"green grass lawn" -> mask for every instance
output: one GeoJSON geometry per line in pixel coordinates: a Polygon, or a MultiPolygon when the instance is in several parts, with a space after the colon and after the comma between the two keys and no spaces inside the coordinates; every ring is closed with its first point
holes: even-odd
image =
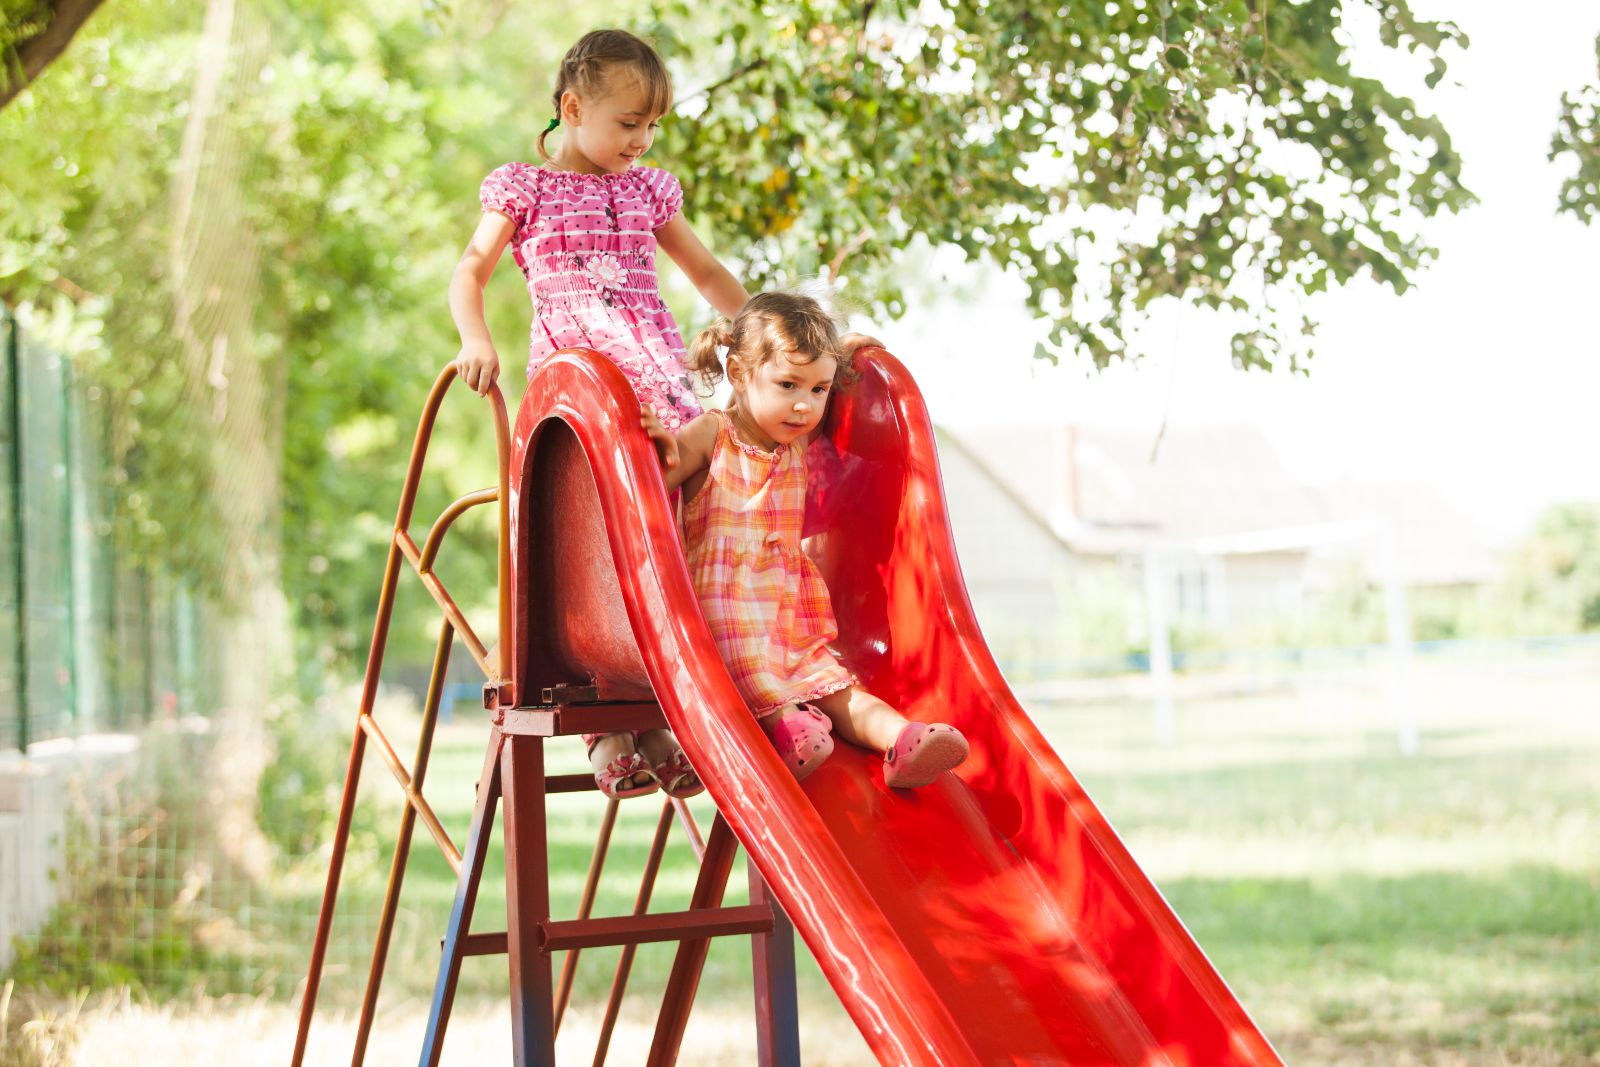
{"type": "MultiPolygon", "coordinates": [[[[1354,674],[1237,697],[1196,695],[1179,699],[1177,743],[1156,746],[1148,706],[1137,700],[1029,702],[1047,736],[1080,778],[1269,1036],[1292,1063],[1600,1063],[1600,665],[1530,660],[1498,668],[1460,663],[1420,667],[1410,691],[1421,743],[1414,757],[1398,753],[1394,700],[1375,679],[1354,674]]],[[[378,831],[352,853],[323,1004],[347,1010],[359,996],[396,820],[398,793],[383,766],[370,758],[365,777],[378,831]]],[[[454,887],[447,867],[419,827],[383,1000],[390,1018],[423,1012],[454,887]]],[[[321,857],[310,857],[278,884],[255,927],[271,994],[288,999],[303,970],[324,869],[321,857]]],[[[464,840],[486,732],[480,724],[458,721],[440,731],[427,791],[459,842],[464,840]]],[[[551,836],[557,914],[573,914],[603,805],[591,794],[553,800],[551,836]]],[[[659,801],[625,803],[597,911],[630,911],[659,801]]],[[[748,941],[729,938],[715,945],[700,995],[706,1011],[749,1011],[748,941]]],[[[647,945],[640,953],[626,1017],[646,1022],[654,1011],[673,948],[647,945]]],[[[694,861],[676,833],[653,907],[667,911],[687,905],[694,861]]],[[[490,1004],[505,994],[503,959],[467,960],[459,1004],[490,1004]]],[[[802,1015],[837,1029],[843,1012],[809,959],[801,974],[802,1015]]],[[[504,905],[497,839],[479,900],[477,930],[501,929],[504,905]]],[[[617,952],[599,949],[586,955],[577,990],[578,1001],[603,1001],[617,952]]],[[[576,740],[551,745],[552,772],[584,768],[576,740]]],[[[408,724],[393,727],[399,751],[410,752],[408,724]]],[[[702,828],[710,825],[710,807],[696,802],[702,828]]],[[[743,896],[741,864],[729,900],[743,896]]]]}
{"type": "MultiPolygon", "coordinates": [[[[1308,691],[1180,700],[1177,744],[1156,746],[1148,709],[1133,701],[1035,704],[1035,717],[1271,1038],[1293,1062],[1579,1062],[1600,1055],[1600,722],[1600,670],[1532,663],[1506,673],[1454,665],[1422,669],[1411,690],[1422,744],[1411,758],[1399,753],[1392,701],[1369,677],[1325,679],[1308,691]]],[[[454,884],[430,841],[419,836],[385,1000],[426,999],[454,884]]],[[[364,942],[376,914],[388,847],[361,860],[347,884],[329,1005],[350,1005],[365,971],[364,942]]],[[[440,732],[429,789],[446,821],[463,839],[482,753],[483,729],[459,721],[440,732]]],[[[602,807],[591,795],[555,800],[550,837],[558,913],[574,912],[602,807]]],[[[659,804],[652,800],[624,805],[599,906],[603,913],[629,911],[659,804]]],[[[747,943],[728,940],[715,948],[700,995],[707,1008],[743,1012],[749,1002],[747,943]]],[[[649,1016],[673,949],[657,944],[640,951],[630,1014],[649,1016]]],[[[693,881],[693,860],[678,836],[656,895],[657,909],[684,907],[693,881]]],[[[502,997],[505,966],[498,960],[468,960],[462,981],[463,1001],[502,997]]],[[[804,1013],[837,1020],[840,1010],[816,967],[807,961],[801,978],[804,1013]]],[[[478,929],[499,928],[504,907],[497,842],[478,909],[478,929]]],[[[616,953],[596,950],[579,970],[578,998],[603,999],[616,953]]],[[[295,915],[309,915],[323,873],[309,861],[285,886],[295,915]]],[[[582,769],[578,744],[552,744],[553,769],[582,769]]],[[[283,961],[286,991],[306,939],[293,935],[283,961]]],[[[394,793],[385,770],[372,763],[371,796],[394,793]]]]}
{"type": "Polygon", "coordinates": [[[1600,678],[1600,670],[1531,663],[1513,672],[1445,667],[1422,670],[1411,688],[1422,739],[1417,756],[1399,754],[1392,704],[1380,689],[1359,686],[1180,706],[1178,744],[1153,750],[1148,712],[1135,707],[1056,708],[1038,715],[1043,727],[1239,995],[1291,1063],[1485,1062],[1574,1063],[1600,1059],[1600,678]]]}

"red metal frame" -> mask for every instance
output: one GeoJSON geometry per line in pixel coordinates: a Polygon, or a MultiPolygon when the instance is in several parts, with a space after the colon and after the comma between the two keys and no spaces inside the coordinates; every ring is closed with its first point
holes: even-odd
{"type": "MultiPolygon", "coordinates": [[[[636,948],[639,943],[753,934],[761,945],[785,934],[765,898],[746,907],[718,908],[733,841],[720,818],[712,834],[718,850],[710,877],[703,866],[701,882],[717,888],[696,895],[696,911],[649,915],[648,906],[673,821],[682,822],[690,848],[700,858],[708,851],[684,802],[671,798],[664,802],[632,915],[594,918],[592,911],[618,811],[618,801],[608,802],[576,920],[554,920],[550,914],[545,826],[545,795],[595,789],[591,774],[545,776],[542,759],[544,738],[577,733],[653,728],[664,723],[654,700],[598,702],[599,689],[554,677],[533,688],[545,704],[518,707],[511,661],[517,652],[511,563],[510,438],[503,399],[497,388],[489,396],[498,434],[499,485],[461,497],[439,514],[420,549],[408,531],[436,412],[456,372],[448,367],[432,387],[419,424],[392,535],[326,884],[302,1000],[292,1064],[303,1063],[326,955],[365,746],[370,739],[407,800],[403,810],[359,1018],[352,1062],[360,1067],[367,1051],[415,825],[421,819],[459,880],[445,939],[421,1062],[438,1064],[462,960],[470,955],[507,954],[513,1010],[513,1042],[517,1064],[553,1064],[555,1030],[568,1003],[581,949],[604,945],[625,946],[613,983],[594,1063],[604,1063],[636,948]],[[486,676],[485,704],[494,714],[466,849],[458,849],[422,794],[452,644],[458,634],[486,676]],[[372,714],[402,559],[409,562],[443,614],[416,757],[407,769],[372,714]],[[445,536],[462,513],[490,503],[499,504],[499,655],[492,655],[471,627],[433,568],[445,536]],[[508,927],[498,934],[469,932],[496,811],[503,797],[508,927]],[[552,985],[552,955],[567,952],[558,989],[552,985]]],[[[686,968],[672,1010],[681,1027],[698,974],[686,968]]],[[[758,991],[758,1002],[793,990],[793,973],[774,978],[776,990],[758,991]]],[[[789,1047],[762,1023],[759,1038],[764,1063],[770,1047],[789,1047]]],[[[798,1065],[798,1044],[780,1063],[798,1065]]]]}

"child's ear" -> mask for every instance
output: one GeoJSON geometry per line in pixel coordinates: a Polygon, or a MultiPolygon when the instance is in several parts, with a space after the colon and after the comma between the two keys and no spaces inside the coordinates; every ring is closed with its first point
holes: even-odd
{"type": "Polygon", "coordinates": [[[582,115],[581,100],[575,92],[569,89],[562,93],[560,108],[560,116],[564,124],[571,126],[581,125],[582,115]]]}

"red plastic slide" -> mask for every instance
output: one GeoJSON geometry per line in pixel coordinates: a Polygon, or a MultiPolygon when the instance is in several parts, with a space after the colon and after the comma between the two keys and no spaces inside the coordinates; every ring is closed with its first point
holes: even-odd
{"type": "Polygon", "coordinates": [[[861,381],[838,397],[812,453],[807,545],[828,581],[841,629],[839,651],[868,688],[916,718],[953,722],[972,742],[972,756],[957,774],[916,792],[886,790],[877,757],[840,743],[828,764],[797,786],[745,710],[704,624],[685,568],[653,449],[638,425],[638,404],[620,371],[592,353],[563,353],[533,376],[515,429],[513,483],[516,693],[562,684],[591,687],[600,700],[657,699],[733,830],[774,890],[840,998],[882,1063],[938,1066],[1046,1064],[1201,1067],[1282,1062],[1010,691],[982,639],[964,588],[946,516],[932,428],[919,392],[900,362],[876,349],[860,353],[861,381]]]}

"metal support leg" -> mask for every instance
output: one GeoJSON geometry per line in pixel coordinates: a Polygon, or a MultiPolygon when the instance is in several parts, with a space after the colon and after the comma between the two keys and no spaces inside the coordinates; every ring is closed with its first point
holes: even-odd
{"type": "Polygon", "coordinates": [[[464,941],[470,929],[475,900],[493,826],[495,807],[501,792],[501,754],[507,740],[497,727],[491,730],[473,818],[463,859],[463,866],[447,930],[420,1060],[420,1067],[438,1067],[444,1032],[447,1025],[462,961],[464,941]]]}
{"type": "Polygon", "coordinates": [[[752,860],[748,866],[750,900],[752,904],[769,904],[773,913],[773,927],[770,933],[752,935],[755,1014],[757,1031],[758,1067],[800,1067],[800,1052],[794,933],[792,925],[752,860]]]}
{"type": "Polygon", "coordinates": [[[303,1063],[328,945],[361,772],[366,740],[363,719],[372,713],[391,619],[401,557],[398,546],[391,540],[364,680],[362,696],[344,782],[328,873],[302,999],[295,1046],[291,1061],[292,1067],[299,1067],[303,1063]]]}
{"type": "MultiPolygon", "coordinates": [[[[680,941],[657,1022],[655,1034],[646,1067],[671,1067],[676,1061],[709,946],[709,938],[680,941]]],[[[691,903],[691,909],[705,909],[720,906],[737,846],[737,842],[725,818],[719,813],[712,825],[691,903]]]]}
{"type": "Polygon", "coordinates": [[[504,825],[507,895],[507,946],[510,974],[514,1062],[517,1067],[554,1067],[554,1042],[552,960],[541,944],[541,926],[550,919],[543,749],[543,737],[514,735],[507,737],[501,753],[501,775],[505,801],[504,825]]]}
{"type": "MultiPolygon", "coordinates": [[[[636,952],[638,946],[630,944],[623,947],[617,966],[597,1044],[593,1067],[604,1067],[605,1062],[636,952]]],[[[662,807],[632,914],[642,915],[647,912],[674,815],[674,801],[670,799],[662,807]]]]}
{"type": "MultiPolygon", "coordinates": [[[[608,798],[607,806],[591,861],[577,915],[579,920],[590,918],[598,891],[598,886],[617,818],[620,802],[618,798],[608,798]]],[[[569,1003],[581,950],[573,949],[566,953],[555,999],[553,1030],[558,1033],[566,1009],[569,1003]]]]}
{"type": "MultiPolygon", "coordinates": [[[[352,1061],[353,1067],[362,1067],[367,1048],[396,915],[417,814],[415,807],[408,802],[403,812],[397,838],[358,1027],[352,1061]]],[[[423,719],[411,776],[414,788],[420,793],[425,780],[454,634],[454,627],[446,620],[442,624],[423,714],[423,719]]]]}

